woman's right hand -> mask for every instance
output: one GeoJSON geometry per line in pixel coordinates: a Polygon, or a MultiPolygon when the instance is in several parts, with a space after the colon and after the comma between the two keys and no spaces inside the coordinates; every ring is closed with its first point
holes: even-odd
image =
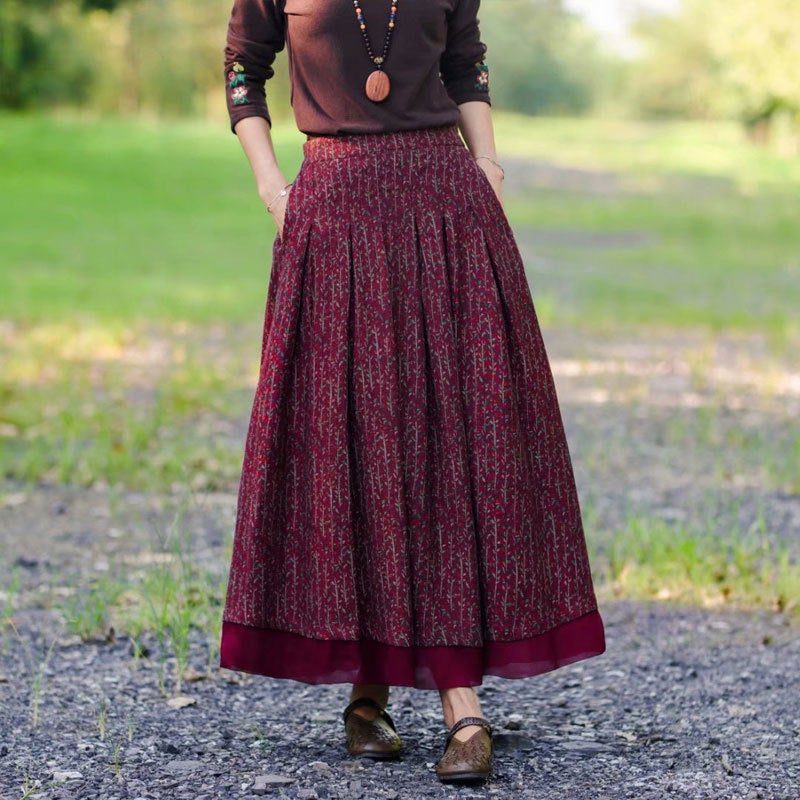
{"type": "Polygon", "coordinates": [[[283,235],[284,221],[288,197],[294,187],[290,184],[281,173],[274,175],[267,181],[259,182],[258,194],[268,213],[273,216],[280,239],[283,235]],[[287,190],[285,195],[278,194],[283,187],[287,190]]]}
{"type": "Polygon", "coordinates": [[[277,161],[271,137],[271,126],[263,116],[250,116],[239,120],[234,129],[245,152],[253,172],[259,196],[265,207],[269,204],[268,213],[272,213],[280,238],[283,234],[284,220],[287,198],[291,188],[277,161]],[[277,196],[283,187],[287,187],[287,195],[277,196]]]}
{"type": "Polygon", "coordinates": [[[278,232],[279,238],[283,239],[283,233],[285,213],[289,196],[293,188],[291,185],[286,188],[286,194],[277,198],[271,204],[269,211],[275,221],[278,232]]]}

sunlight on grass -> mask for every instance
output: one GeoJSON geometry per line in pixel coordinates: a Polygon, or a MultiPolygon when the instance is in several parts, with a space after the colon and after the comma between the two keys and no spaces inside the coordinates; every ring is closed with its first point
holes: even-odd
{"type": "Polygon", "coordinates": [[[752,145],[738,122],[645,121],[560,118],[532,118],[511,112],[497,111],[494,116],[500,154],[544,158],[559,164],[599,169],[612,169],[635,175],[693,174],[733,181],[744,191],[763,185],[790,188],[800,183],[800,159],[792,159],[752,145]]]}
{"type": "MultiPolygon", "coordinates": [[[[795,311],[800,302],[799,160],[783,158],[748,144],[734,125],[543,119],[497,113],[497,139],[503,156],[608,172],[622,189],[601,195],[534,183],[521,194],[507,193],[507,212],[523,243],[531,281],[546,323],[594,326],[698,326],[716,329],[769,329],[780,341],[800,337],[795,311]],[[554,245],[536,236],[542,230],[643,234],[640,244],[575,248],[566,240],[554,245]]],[[[108,323],[185,320],[202,323],[251,321],[262,315],[275,229],[255,191],[252,176],[236,138],[214,125],[199,122],[163,123],[3,114],[0,156],[16,168],[0,173],[0,193],[15,200],[6,206],[2,223],[4,248],[0,271],[1,318],[46,324],[66,320],[108,323]],[[28,144],[33,139],[44,143],[34,154],[28,144]]],[[[290,178],[300,166],[303,136],[289,123],[275,126],[273,136],[284,172],[290,178]]],[[[511,171],[515,181],[526,180],[531,166],[515,162],[511,171]]]]}
{"type": "Polygon", "coordinates": [[[670,523],[660,519],[637,515],[629,518],[624,528],[614,531],[607,544],[595,551],[593,563],[601,581],[600,591],[609,596],[679,602],[707,607],[760,608],[800,616],[800,563],[786,546],[775,543],[775,537],[734,531],[724,534],[694,529],[690,526],[670,523]]]}
{"type": "Polygon", "coordinates": [[[50,325],[10,328],[0,343],[4,371],[0,375],[0,465],[6,477],[27,481],[44,480],[83,485],[121,483],[133,487],[163,489],[190,481],[195,488],[212,488],[233,481],[240,461],[238,427],[246,414],[257,366],[247,358],[255,356],[256,344],[241,348],[208,338],[208,331],[180,326],[165,331],[50,325]]]}

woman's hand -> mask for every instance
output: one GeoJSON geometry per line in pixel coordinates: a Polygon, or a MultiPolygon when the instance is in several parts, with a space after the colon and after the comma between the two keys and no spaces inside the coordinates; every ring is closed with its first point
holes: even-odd
{"type": "Polygon", "coordinates": [[[493,189],[502,207],[503,205],[502,188],[503,180],[503,170],[494,163],[485,158],[476,159],[476,164],[483,170],[493,189]]]}
{"type": "Polygon", "coordinates": [[[254,175],[259,196],[265,206],[270,205],[269,213],[273,214],[278,230],[278,234],[282,237],[287,196],[291,189],[277,161],[271,137],[271,126],[263,116],[250,116],[237,121],[234,129],[249,161],[254,175]],[[277,196],[283,187],[287,187],[287,195],[277,196]]]}
{"type": "Polygon", "coordinates": [[[269,202],[270,206],[268,211],[272,216],[275,222],[280,240],[283,238],[283,232],[285,217],[285,213],[290,193],[293,189],[292,185],[286,186],[286,194],[275,198],[275,191],[267,192],[260,192],[261,199],[266,207],[269,202]]]}

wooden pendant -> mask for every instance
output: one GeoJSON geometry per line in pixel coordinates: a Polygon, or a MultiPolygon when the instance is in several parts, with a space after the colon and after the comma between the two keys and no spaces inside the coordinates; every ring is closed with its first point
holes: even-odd
{"type": "Polygon", "coordinates": [[[390,94],[390,80],[384,71],[376,69],[368,76],[365,87],[366,94],[369,99],[376,102],[381,102],[390,94]]]}

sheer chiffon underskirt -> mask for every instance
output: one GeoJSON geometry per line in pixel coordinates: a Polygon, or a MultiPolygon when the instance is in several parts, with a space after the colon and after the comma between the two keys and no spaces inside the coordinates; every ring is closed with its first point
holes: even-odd
{"type": "Polygon", "coordinates": [[[533,676],[603,653],[605,649],[603,622],[596,610],[534,637],[512,641],[488,642],[481,646],[403,647],[366,640],[328,640],[312,639],[289,632],[251,627],[229,622],[225,623],[223,662],[229,669],[314,684],[345,683],[416,687],[420,689],[444,689],[453,687],[481,685],[484,674],[513,679],[533,676]]]}

